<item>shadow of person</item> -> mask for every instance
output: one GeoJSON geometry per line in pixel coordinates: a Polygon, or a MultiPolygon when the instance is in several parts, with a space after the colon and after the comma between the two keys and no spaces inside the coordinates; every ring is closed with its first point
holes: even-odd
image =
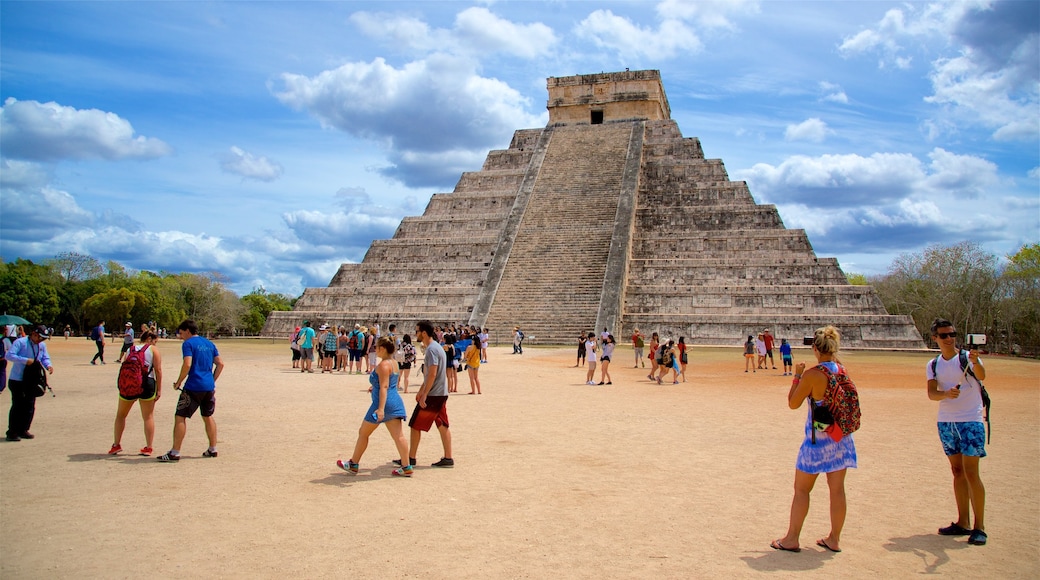
{"type": "Polygon", "coordinates": [[[751,569],[761,572],[792,571],[807,571],[821,568],[825,563],[836,555],[827,551],[820,552],[803,545],[801,552],[797,553],[773,550],[766,541],[765,546],[769,551],[757,556],[744,556],[740,557],[751,569]]]}
{"type": "Polygon", "coordinates": [[[949,562],[950,558],[947,554],[947,550],[952,549],[958,550],[968,548],[968,543],[953,540],[953,538],[941,536],[936,534],[923,534],[898,538],[890,538],[883,548],[892,552],[901,552],[914,554],[920,558],[924,568],[919,573],[928,574],[940,574],[939,568],[949,562]]]}

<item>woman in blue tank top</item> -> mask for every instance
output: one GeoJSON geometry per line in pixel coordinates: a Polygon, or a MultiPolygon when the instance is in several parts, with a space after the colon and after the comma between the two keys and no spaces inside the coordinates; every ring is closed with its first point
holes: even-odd
{"type": "Polygon", "coordinates": [[[398,364],[392,359],[395,348],[393,340],[388,337],[381,337],[376,344],[376,353],[379,361],[370,375],[372,402],[365,415],[361,424],[352,457],[346,463],[339,459],[336,465],[353,475],[357,475],[359,470],[359,461],[367,448],[369,439],[380,423],[385,424],[393,439],[401,457],[401,467],[393,470],[392,475],[410,477],[413,471],[408,458],[408,444],[403,433],[403,420],[407,417],[404,404],[397,390],[398,380],[398,364]]]}

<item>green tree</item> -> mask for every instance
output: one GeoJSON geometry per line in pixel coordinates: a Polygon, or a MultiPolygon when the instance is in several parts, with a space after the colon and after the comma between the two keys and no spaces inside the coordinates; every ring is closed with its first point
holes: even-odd
{"type": "Polygon", "coordinates": [[[94,321],[106,320],[111,328],[117,328],[125,321],[130,321],[130,314],[138,302],[146,300],[144,296],[127,288],[112,288],[92,296],[84,302],[83,309],[85,316],[94,321]]]}
{"type": "Polygon", "coordinates": [[[869,285],[868,279],[864,274],[856,273],[849,273],[845,275],[847,280],[850,285],[869,285]]]}
{"type": "Polygon", "coordinates": [[[48,266],[34,264],[31,260],[17,259],[13,263],[5,264],[0,269],[0,312],[18,315],[35,324],[54,325],[60,311],[56,280],[48,266]]]}
{"type": "Polygon", "coordinates": [[[257,334],[262,330],[267,318],[272,311],[291,311],[294,299],[282,294],[269,294],[262,285],[240,299],[245,309],[240,326],[247,334],[257,334]]]}
{"type": "Polygon", "coordinates": [[[932,321],[937,317],[949,318],[962,332],[991,333],[995,319],[996,307],[995,297],[998,284],[997,259],[995,255],[985,252],[977,243],[963,242],[950,246],[932,245],[920,253],[903,254],[895,260],[887,275],[873,280],[876,291],[890,313],[911,315],[921,335],[928,338],[932,321]]]}
{"type": "Polygon", "coordinates": [[[1000,281],[999,301],[997,307],[1000,333],[1010,352],[1035,355],[1040,354],[1040,244],[1035,243],[1022,246],[1015,254],[1008,256],[1008,263],[1001,274],[1000,281]]]}

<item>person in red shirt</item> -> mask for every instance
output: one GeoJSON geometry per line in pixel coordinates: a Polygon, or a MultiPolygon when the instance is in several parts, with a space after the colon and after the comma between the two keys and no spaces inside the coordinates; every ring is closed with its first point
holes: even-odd
{"type": "Polygon", "coordinates": [[[768,356],[770,364],[772,367],[772,369],[776,369],[773,353],[774,343],[774,338],[769,329],[764,329],[764,339],[766,350],[766,355],[768,356]]]}

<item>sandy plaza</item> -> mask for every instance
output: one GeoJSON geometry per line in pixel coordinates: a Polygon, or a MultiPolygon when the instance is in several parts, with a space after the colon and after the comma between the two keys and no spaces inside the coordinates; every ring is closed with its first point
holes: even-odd
{"type": "MultiPolygon", "coordinates": [[[[839,555],[813,545],[828,529],[826,484],[818,480],[798,554],[773,551],[768,543],[786,532],[795,458],[802,436],[806,407],[792,412],[785,401],[791,379],[772,369],[745,374],[741,348],[691,348],[686,383],[657,385],[633,365],[631,343],[618,346],[611,368],[613,386],[587,386],[571,347],[526,346],[520,357],[506,343],[492,347],[480,373],[484,395],[472,395],[464,372],[448,403],[456,465],[453,469],[430,468],[442,450],[435,432],[423,436],[414,478],[391,478],[393,443],[382,427],[373,436],[357,477],[337,469],[335,460],[348,458],[369,399],[367,375],[301,374],[292,368],[287,340],[217,339],[226,367],[216,386],[220,457],[202,458],[207,442],[199,415],[190,419],[181,462],[167,465],[133,453],[144,444],[139,410],[130,411],[120,455],[108,456],[115,412],[118,344],[107,345],[108,365],[91,366],[92,341],[57,338],[47,342],[55,369],[50,381],[56,395],[38,398],[33,440],[0,443],[0,578],[386,578],[703,578],[788,577],[909,578],[931,573],[951,577],[1037,578],[1040,572],[1040,361],[983,355],[992,401],[992,441],[980,466],[987,493],[988,546],[969,546],[964,539],[936,535],[956,515],[949,467],[936,435],[936,404],[925,395],[925,365],[937,352],[849,351],[841,356],[861,394],[863,428],[854,434],[860,465],[847,476],[848,512],[839,555]]],[[[156,410],[156,455],[169,449],[177,393],[171,388],[180,364],[180,341],[162,340],[165,382],[156,410]]],[[[795,362],[808,362],[809,351],[795,349],[795,362]]],[[[410,410],[415,395],[402,395],[410,410]]]]}

